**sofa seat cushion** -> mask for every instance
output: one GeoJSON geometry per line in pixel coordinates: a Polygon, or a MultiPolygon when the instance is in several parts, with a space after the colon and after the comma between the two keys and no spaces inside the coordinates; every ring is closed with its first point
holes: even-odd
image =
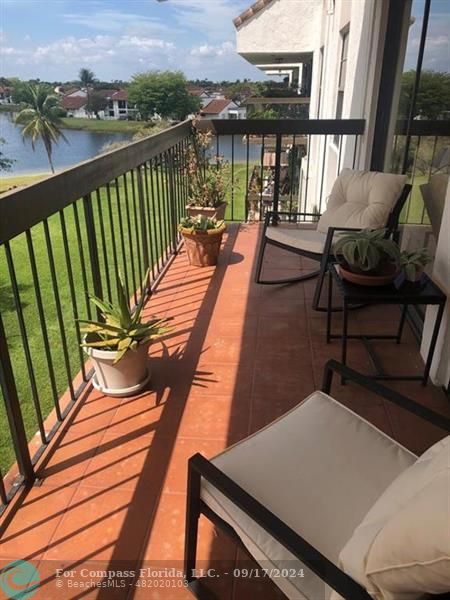
{"type": "Polygon", "coordinates": [[[317,254],[322,254],[325,246],[326,234],[319,232],[315,229],[305,228],[301,226],[287,224],[268,227],[266,230],[266,237],[271,240],[288,246],[294,248],[317,254]]]}
{"type": "Polygon", "coordinates": [[[385,227],[391,212],[400,196],[407,179],[406,175],[400,175],[387,173],[360,171],[356,171],[349,169],[343,169],[334,184],[327,203],[327,207],[320,219],[317,228],[319,232],[326,233],[329,227],[345,227],[361,229],[376,229],[385,227]]]}
{"type": "MultiPolygon", "coordinates": [[[[360,417],[322,392],[315,392],[299,405],[265,428],[226,450],[212,460],[215,465],[333,562],[337,564],[339,552],[374,502],[396,477],[415,461],[415,456],[360,417]]],[[[271,536],[211,485],[203,480],[201,495],[205,503],[235,530],[253,557],[265,568],[305,569],[305,577],[273,578],[275,582],[290,599],[322,600],[329,592],[323,582],[271,536]]]]}

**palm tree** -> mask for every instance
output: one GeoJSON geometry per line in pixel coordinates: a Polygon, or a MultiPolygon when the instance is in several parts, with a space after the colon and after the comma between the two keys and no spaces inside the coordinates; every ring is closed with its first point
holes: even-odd
{"type": "Polygon", "coordinates": [[[87,99],[87,109],[89,114],[91,112],[90,93],[90,86],[94,85],[95,79],[95,75],[93,71],[87,68],[81,68],[79,72],[79,79],[82,86],[86,89],[87,99]]]}
{"type": "Polygon", "coordinates": [[[53,143],[57,143],[60,137],[67,143],[69,143],[60,128],[61,124],[60,115],[59,99],[54,95],[48,93],[48,88],[38,84],[39,85],[28,85],[24,91],[23,98],[25,106],[19,113],[15,119],[15,123],[23,125],[22,134],[23,138],[30,138],[33,151],[35,150],[35,144],[37,140],[42,139],[48,158],[52,172],[55,172],[52,160],[52,151],[53,143]]]}

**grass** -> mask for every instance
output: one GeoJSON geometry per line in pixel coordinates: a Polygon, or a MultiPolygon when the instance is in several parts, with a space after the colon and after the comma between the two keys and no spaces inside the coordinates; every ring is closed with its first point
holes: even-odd
{"type": "Polygon", "coordinates": [[[45,173],[39,174],[21,175],[2,177],[0,179],[0,194],[16,187],[21,187],[29,185],[36,182],[45,177],[49,175],[45,173]]]}
{"type": "Polygon", "coordinates": [[[67,117],[61,119],[63,123],[63,127],[67,129],[84,130],[95,132],[114,133],[135,133],[143,127],[145,123],[141,121],[115,120],[110,120],[67,117]]]}

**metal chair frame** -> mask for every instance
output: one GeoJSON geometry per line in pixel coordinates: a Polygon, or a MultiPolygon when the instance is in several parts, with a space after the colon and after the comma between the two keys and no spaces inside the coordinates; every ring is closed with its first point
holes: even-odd
{"type": "MultiPolygon", "coordinates": [[[[279,216],[287,216],[290,222],[297,222],[297,217],[317,217],[317,214],[298,212],[294,213],[278,212],[268,212],[265,217],[256,266],[255,282],[264,285],[287,284],[296,283],[318,277],[317,283],[313,299],[313,310],[326,312],[327,307],[319,306],[324,279],[328,269],[328,265],[335,260],[332,250],[334,234],[340,231],[358,231],[358,228],[332,227],[328,229],[323,252],[316,253],[298,248],[270,239],[266,235],[266,231],[269,226],[278,226],[279,216]],[[262,280],[261,275],[266,247],[268,244],[279,248],[319,262],[319,269],[296,277],[276,280],[262,280]]],[[[411,184],[406,184],[389,215],[386,225],[386,235],[398,240],[399,236],[398,225],[401,211],[412,189],[411,184]]]]}

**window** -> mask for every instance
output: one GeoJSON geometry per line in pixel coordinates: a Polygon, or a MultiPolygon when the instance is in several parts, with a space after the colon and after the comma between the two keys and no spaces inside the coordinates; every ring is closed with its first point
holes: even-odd
{"type": "MultiPolygon", "coordinates": [[[[335,119],[338,120],[342,118],[344,96],[346,77],[347,66],[348,50],[349,30],[348,27],[345,31],[341,32],[341,55],[339,67],[338,89],[337,94],[335,119]]],[[[339,145],[339,135],[334,135],[334,144],[339,145]]]]}

